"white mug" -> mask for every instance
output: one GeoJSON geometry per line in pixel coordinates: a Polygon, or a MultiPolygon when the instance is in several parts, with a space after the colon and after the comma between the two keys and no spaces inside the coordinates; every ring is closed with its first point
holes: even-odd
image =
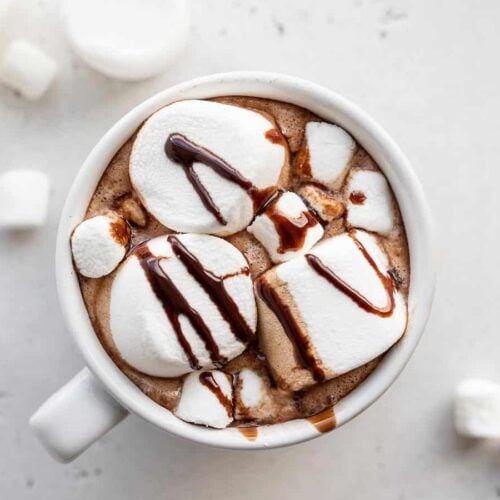
{"type": "Polygon", "coordinates": [[[433,248],[433,227],[431,214],[422,189],[407,159],[387,133],[359,108],[336,93],[304,80],[284,75],[258,72],[237,72],[211,75],[183,83],[159,93],[130,111],[109,130],[92,151],[78,173],[67,198],[59,225],[56,255],[56,275],[59,298],[66,323],[82,353],[88,367],[46,401],[32,417],[30,423],[36,434],[51,454],[60,461],[71,461],[132,411],[163,430],[197,442],[234,449],[262,449],[294,444],[322,435],[308,420],[300,419],[258,428],[256,440],[249,440],[235,428],[216,430],[186,423],[150,399],[121,372],[106,353],[94,332],[81,295],[77,276],[73,267],[70,245],[70,233],[83,218],[94,190],[110,160],[146,118],[162,106],[183,99],[199,99],[231,95],[254,96],[279,100],[302,106],[328,121],[334,122],[348,130],[376,161],[390,182],[400,208],[408,237],[411,267],[411,278],[408,303],[409,319],[405,335],[389,352],[374,372],[348,395],[335,405],[336,426],[344,424],[368,407],[393,383],[409,359],[423,331],[431,307],[435,278],[435,262],[433,248]]]}

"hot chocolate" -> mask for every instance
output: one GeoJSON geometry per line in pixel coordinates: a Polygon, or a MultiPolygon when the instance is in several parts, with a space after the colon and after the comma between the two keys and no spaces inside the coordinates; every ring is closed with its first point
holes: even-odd
{"type": "Polygon", "coordinates": [[[305,417],[322,432],[335,427],[334,405],[358,385],[375,369],[385,352],[405,333],[410,262],[403,223],[389,184],[370,156],[345,130],[291,104],[250,97],[223,97],[214,99],[178,101],[155,112],[117,153],[104,173],[91,200],[84,221],[73,232],[72,247],[85,303],[98,338],[114,362],[145,394],[186,422],[218,428],[237,425],[248,439],[254,439],[259,426],[305,417]]]}

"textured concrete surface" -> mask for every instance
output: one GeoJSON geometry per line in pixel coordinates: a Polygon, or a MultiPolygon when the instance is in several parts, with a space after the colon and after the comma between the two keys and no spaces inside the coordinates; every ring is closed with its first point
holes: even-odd
{"type": "Polygon", "coordinates": [[[500,3],[496,0],[346,0],[305,2],[298,0],[195,0],[191,41],[180,62],[162,77],[136,85],[112,82],[90,70],[72,56],[60,32],[56,0],[18,0],[7,30],[0,34],[2,41],[19,34],[39,43],[62,64],[59,82],[41,102],[28,103],[0,87],[0,171],[18,167],[36,167],[50,174],[54,187],[48,226],[30,234],[0,233],[0,499],[14,499],[257,498],[444,499],[500,499],[500,443],[473,443],[457,438],[450,424],[450,399],[454,386],[462,377],[480,375],[500,380],[498,320],[499,287],[498,248],[499,181],[500,73],[498,66],[500,3]],[[364,107],[391,132],[411,159],[427,193],[439,226],[440,276],[434,309],[425,335],[407,369],[385,396],[355,421],[324,438],[295,447],[267,452],[234,452],[202,447],[164,434],[132,416],[71,465],[63,466],[51,461],[31,434],[26,421],[39,404],[84,365],[63,325],[56,298],[53,270],[55,231],[65,194],[82,160],[106,129],[132,106],[164,87],[201,74],[238,69],[272,70],[298,75],[335,89],[364,107]]]}

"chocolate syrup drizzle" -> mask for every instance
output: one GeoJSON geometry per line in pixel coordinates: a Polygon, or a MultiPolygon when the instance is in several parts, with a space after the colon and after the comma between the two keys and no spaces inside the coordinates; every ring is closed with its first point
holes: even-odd
{"type": "MultiPolygon", "coordinates": [[[[279,320],[285,332],[295,346],[299,359],[304,367],[308,368],[317,382],[325,381],[325,374],[319,365],[309,340],[302,330],[290,308],[279,296],[277,292],[262,279],[256,283],[256,289],[259,295],[279,320]]],[[[340,291],[349,297],[360,307],[369,313],[384,317],[388,317],[393,313],[395,305],[394,291],[396,286],[390,275],[385,275],[379,268],[364,246],[355,236],[355,231],[351,231],[347,234],[355,243],[357,247],[378,276],[387,293],[387,304],[381,308],[376,306],[360,293],[349,285],[330,269],[316,256],[312,254],[306,254],[305,258],[314,271],[326,279],[340,291]]]]}
{"type": "Polygon", "coordinates": [[[277,252],[282,254],[288,251],[295,251],[303,247],[308,229],[318,224],[318,220],[306,208],[298,217],[290,218],[282,214],[277,206],[279,197],[284,193],[284,190],[279,190],[266,203],[266,213],[272,221],[280,240],[280,244],[277,252]]]}
{"type": "Polygon", "coordinates": [[[165,153],[170,160],[178,164],[183,168],[187,178],[207,210],[212,213],[218,222],[223,225],[227,225],[227,222],[220,210],[203,184],[193,167],[193,163],[201,163],[205,165],[222,177],[239,186],[246,191],[253,201],[255,212],[275,189],[274,187],[263,189],[259,189],[254,186],[250,180],[245,177],[237,170],[230,165],[224,160],[209,150],[191,141],[183,135],[179,133],[171,133],[167,139],[165,145],[165,153]]]}
{"type": "MultiPolygon", "coordinates": [[[[156,296],[160,302],[176,334],[178,340],[188,359],[190,365],[193,370],[201,369],[200,363],[183,333],[179,319],[180,314],[186,316],[197,334],[203,341],[213,363],[218,368],[222,367],[228,360],[221,354],[208,326],[198,312],[191,305],[160,266],[161,257],[153,255],[145,243],[138,246],[134,251],[156,296]]],[[[245,344],[253,337],[253,332],[241,314],[237,305],[224,287],[224,277],[218,277],[203,267],[201,263],[180,241],[177,237],[171,235],[167,237],[177,258],[183,263],[187,270],[210,297],[219,310],[222,316],[228,323],[236,338],[245,344]]],[[[248,268],[244,268],[239,274],[249,273],[248,268]]]]}
{"type": "Polygon", "coordinates": [[[327,408],[321,412],[306,419],[312,424],[313,424],[320,433],[324,433],[328,432],[332,430],[336,427],[336,420],[333,408],[327,408]]]}
{"type": "Polygon", "coordinates": [[[259,295],[262,299],[275,315],[281,324],[285,332],[296,348],[296,353],[301,364],[310,370],[315,380],[319,382],[325,380],[325,373],[319,365],[317,361],[308,337],[305,335],[288,305],[283,302],[275,290],[263,279],[256,282],[256,289],[259,295]]]}
{"type": "Polygon", "coordinates": [[[232,417],[233,413],[233,403],[224,393],[211,372],[207,371],[206,372],[202,372],[199,376],[200,383],[207,387],[217,398],[222,406],[224,406],[228,416],[232,417]]]}
{"type": "Polygon", "coordinates": [[[232,273],[223,277],[218,277],[204,267],[201,263],[181,242],[176,236],[169,236],[168,239],[177,258],[182,262],[188,271],[210,297],[217,307],[222,316],[230,326],[233,333],[242,343],[246,343],[250,341],[253,336],[253,332],[242,315],[237,305],[224,286],[224,279],[239,274],[248,274],[249,270],[247,267],[238,273],[232,273]]]}
{"type": "Polygon", "coordinates": [[[355,237],[355,231],[351,231],[347,234],[355,243],[380,280],[386,291],[387,295],[387,301],[386,305],[382,307],[378,307],[372,303],[364,296],[359,292],[353,288],[328,267],[316,256],[312,254],[307,254],[306,259],[310,266],[319,274],[352,300],[360,307],[369,313],[384,317],[392,315],[395,305],[394,290],[395,292],[395,284],[391,276],[383,273],[379,268],[362,243],[355,237]]]}

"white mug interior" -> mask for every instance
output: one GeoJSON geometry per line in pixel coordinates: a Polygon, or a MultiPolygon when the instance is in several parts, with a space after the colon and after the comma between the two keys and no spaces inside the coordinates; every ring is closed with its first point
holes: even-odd
{"type": "Polygon", "coordinates": [[[271,448],[297,443],[322,435],[308,420],[300,419],[272,425],[259,427],[256,439],[251,441],[234,428],[218,430],[192,425],[181,420],[149,398],[121,372],[106,353],[94,332],[81,295],[77,276],[73,267],[69,241],[72,230],[84,217],[88,204],[99,180],[111,159],[145,119],[160,107],[181,99],[206,98],[229,95],[253,96],[280,100],[304,107],[328,121],[334,122],[348,130],[376,161],[388,179],[396,196],[406,229],[410,252],[411,280],[408,302],[410,319],[403,339],[391,349],[377,368],[368,378],[335,406],[336,427],[346,423],[373,403],[394,381],[409,359],[422,333],[431,307],[435,277],[432,218],[421,187],[407,159],[387,133],[360,109],[336,93],[304,80],[277,74],[254,72],[238,72],[212,75],[183,83],[159,93],[133,109],[110,129],[91,152],[78,173],[66,200],[59,227],[56,254],[56,273],[58,293],[64,317],[89,367],[113,397],[126,408],[162,429],[191,440],[216,446],[241,449],[271,448]]]}

